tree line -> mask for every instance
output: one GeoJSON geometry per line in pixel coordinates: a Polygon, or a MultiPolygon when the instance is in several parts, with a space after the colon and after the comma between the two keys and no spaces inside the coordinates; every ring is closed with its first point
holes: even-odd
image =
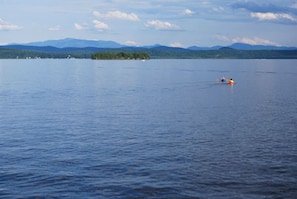
{"type": "Polygon", "coordinates": [[[98,52],[96,53],[91,55],[91,59],[100,60],[104,59],[107,60],[113,60],[117,59],[122,60],[132,60],[130,59],[137,60],[141,60],[150,59],[150,57],[147,53],[141,52],[98,52]]]}
{"type": "Polygon", "coordinates": [[[14,59],[37,58],[56,58],[60,59],[71,58],[96,59],[118,59],[122,60],[129,59],[131,60],[136,59],[200,59],[297,59],[297,50],[190,50],[186,49],[166,48],[156,48],[146,49],[142,48],[137,50],[133,48],[123,49],[105,49],[85,50],[81,49],[77,51],[49,52],[40,51],[2,48],[0,48],[0,59],[14,59]]]}

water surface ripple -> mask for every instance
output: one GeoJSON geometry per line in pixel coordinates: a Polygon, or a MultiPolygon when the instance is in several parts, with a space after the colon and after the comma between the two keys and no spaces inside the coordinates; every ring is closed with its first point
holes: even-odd
{"type": "Polygon", "coordinates": [[[199,198],[203,199],[214,198],[295,198],[297,194],[297,73],[296,60],[163,60],[135,61],[98,61],[69,59],[71,60],[0,60],[0,198],[199,198]],[[215,81],[222,76],[235,78],[236,84],[232,86],[215,81]]]}

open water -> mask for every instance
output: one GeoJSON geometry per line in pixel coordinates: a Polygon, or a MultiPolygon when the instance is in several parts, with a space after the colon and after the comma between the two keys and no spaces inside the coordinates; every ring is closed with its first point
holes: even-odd
{"type": "Polygon", "coordinates": [[[57,60],[46,60],[0,60],[0,198],[197,198],[206,199],[227,198],[231,199],[245,198],[252,199],[297,198],[297,60],[165,60],[131,61],[57,60]],[[232,86],[216,82],[222,76],[233,78],[237,82],[232,86]]]}

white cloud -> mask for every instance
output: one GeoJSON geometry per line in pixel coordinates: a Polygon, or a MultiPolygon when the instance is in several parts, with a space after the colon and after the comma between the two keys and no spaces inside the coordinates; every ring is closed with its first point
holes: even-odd
{"type": "Polygon", "coordinates": [[[177,42],[175,42],[169,45],[172,47],[184,47],[181,43],[177,42]]]}
{"type": "Polygon", "coordinates": [[[80,30],[88,29],[89,28],[87,24],[81,24],[75,23],[74,25],[75,29],[80,30]]]}
{"type": "Polygon", "coordinates": [[[176,30],[180,29],[180,27],[176,25],[165,21],[155,20],[150,20],[152,21],[148,21],[145,25],[147,27],[151,27],[156,29],[157,30],[176,30]]]}
{"type": "Polygon", "coordinates": [[[214,36],[219,40],[224,41],[235,43],[243,43],[253,45],[272,45],[279,46],[279,44],[275,42],[271,41],[267,39],[263,39],[258,37],[248,38],[250,37],[241,37],[229,38],[228,36],[222,35],[218,35],[214,36]]]}
{"type": "Polygon", "coordinates": [[[138,42],[129,40],[130,41],[126,41],[125,44],[131,46],[138,46],[141,44],[139,43],[138,42]]]}
{"type": "Polygon", "coordinates": [[[17,25],[12,24],[8,22],[7,22],[0,18],[0,30],[17,30],[22,29],[22,27],[17,25]]]}
{"type": "Polygon", "coordinates": [[[219,39],[217,40],[226,41],[230,41],[230,40],[227,36],[223,35],[215,35],[215,38],[219,39]]]}
{"type": "Polygon", "coordinates": [[[282,13],[273,13],[269,12],[265,13],[255,12],[253,12],[250,14],[252,18],[256,18],[260,20],[284,20],[282,19],[293,21],[297,21],[295,18],[288,14],[282,13]]]}
{"type": "Polygon", "coordinates": [[[191,9],[187,9],[185,10],[184,10],[183,14],[186,15],[192,15],[196,13],[190,10],[191,9]]]}
{"type": "Polygon", "coordinates": [[[135,14],[134,13],[130,13],[130,14],[119,11],[112,11],[105,13],[101,13],[97,11],[93,11],[93,15],[96,17],[100,18],[117,19],[124,20],[135,21],[139,21],[139,17],[135,14]]]}
{"type": "Polygon", "coordinates": [[[99,31],[103,31],[109,29],[109,26],[106,24],[97,20],[93,20],[94,27],[99,31]]]}
{"type": "Polygon", "coordinates": [[[275,42],[269,40],[256,37],[251,38],[243,37],[237,37],[230,40],[234,43],[244,43],[254,45],[275,45],[277,46],[280,45],[275,42]]]}
{"type": "Polygon", "coordinates": [[[58,26],[50,27],[49,26],[48,30],[53,31],[58,31],[62,28],[61,27],[57,25],[58,26]]]}

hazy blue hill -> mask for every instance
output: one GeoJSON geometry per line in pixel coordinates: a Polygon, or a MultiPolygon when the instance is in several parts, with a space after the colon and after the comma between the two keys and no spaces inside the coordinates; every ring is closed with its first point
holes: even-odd
{"type": "Polygon", "coordinates": [[[50,46],[35,46],[19,45],[7,45],[5,46],[1,46],[0,48],[14,49],[19,50],[28,50],[33,51],[50,52],[61,52],[65,50],[63,49],[62,49],[50,46]]]}
{"type": "Polygon", "coordinates": [[[192,47],[188,47],[187,49],[192,50],[218,50],[224,46],[217,46],[209,47],[205,47],[191,46],[192,47]]]}
{"type": "Polygon", "coordinates": [[[236,50],[230,47],[222,47],[218,50],[236,50]]]}
{"type": "Polygon", "coordinates": [[[238,50],[296,50],[297,48],[295,47],[291,47],[277,46],[273,46],[269,45],[271,46],[261,45],[253,45],[241,43],[235,43],[230,46],[228,46],[228,47],[238,50]]]}
{"type": "Polygon", "coordinates": [[[210,50],[210,48],[208,47],[201,47],[195,46],[191,46],[186,49],[193,50],[210,50]]]}
{"type": "MultiPolygon", "coordinates": [[[[83,48],[71,47],[59,48],[51,46],[36,46],[18,45],[8,45],[4,46],[0,46],[0,49],[5,49],[24,50],[34,51],[45,52],[76,52],[81,51],[92,52],[105,51],[109,50],[116,51],[119,49],[129,49],[128,47],[118,48],[106,48],[88,47],[81,47],[83,48]]],[[[136,50],[133,47],[129,50],[132,51],[132,49],[136,50]]]]}
{"type": "Polygon", "coordinates": [[[125,46],[113,41],[91,40],[87,40],[68,38],[64,38],[66,39],[56,40],[50,40],[38,42],[33,42],[24,44],[22,45],[37,46],[50,46],[60,48],[72,47],[79,48],[91,47],[102,48],[120,48],[125,46]]]}
{"type": "Polygon", "coordinates": [[[178,47],[174,47],[162,46],[155,46],[157,47],[153,47],[152,49],[161,50],[170,50],[177,51],[186,50],[186,49],[178,47]]]}
{"type": "MultiPolygon", "coordinates": [[[[34,42],[23,44],[13,44],[15,47],[15,45],[26,46],[43,47],[47,47],[49,46],[59,48],[86,48],[90,47],[95,48],[105,48],[114,49],[127,47],[136,48],[149,48],[147,49],[155,48],[165,48],[170,49],[173,47],[170,47],[158,44],[153,45],[149,46],[144,46],[136,47],[123,45],[113,41],[93,40],[87,40],[71,38],[64,38],[66,39],[52,40],[42,41],[38,42],[34,42]]],[[[241,43],[235,43],[229,46],[218,46],[220,45],[209,47],[205,47],[193,46],[183,49],[192,50],[218,50],[222,48],[226,47],[238,50],[297,50],[297,47],[274,46],[258,45],[253,45],[241,43]]],[[[9,46],[13,46],[11,45],[6,45],[9,46]]]]}
{"type": "Polygon", "coordinates": [[[276,46],[257,45],[253,45],[241,43],[235,43],[229,46],[222,46],[204,47],[192,46],[187,49],[194,50],[216,50],[228,48],[239,50],[296,50],[297,48],[295,47],[276,46]]]}

